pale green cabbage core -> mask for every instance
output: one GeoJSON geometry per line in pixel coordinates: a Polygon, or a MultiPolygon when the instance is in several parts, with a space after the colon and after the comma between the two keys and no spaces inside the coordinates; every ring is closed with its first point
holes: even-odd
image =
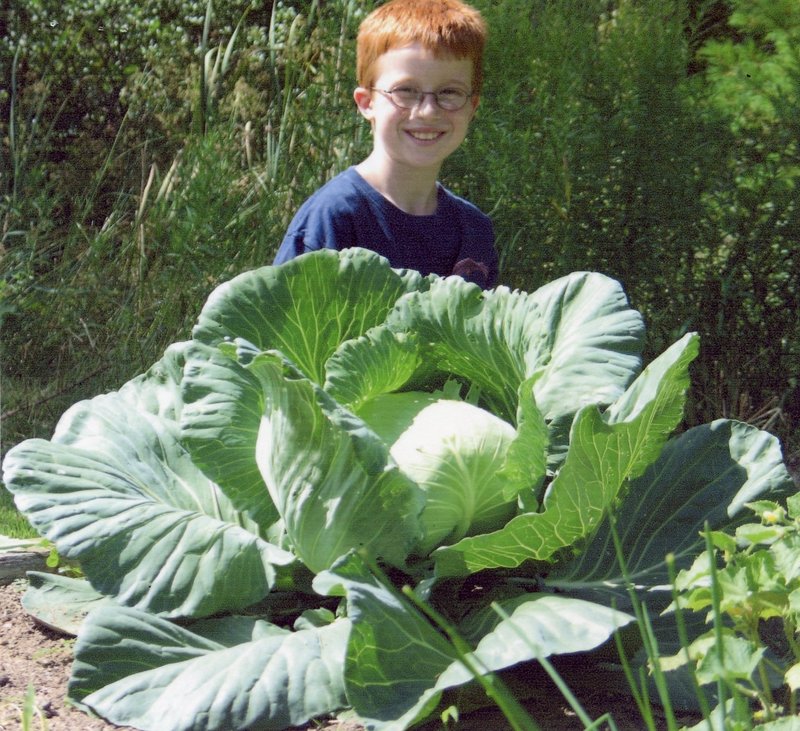
{"type": "Polygon", "coordinates": [[[425,492],[425,505],[420,516],[423,533],[416,552],[424,556],[439,545],[453,543],[468,535],[487,533],[500,528],[513,516],[516,508],[515,491],[502,472],[507,452],[516,435],[514,427],[486,410],[461,401],[438,398],[424,393],[386,394],[361,411],[360,416],[391,445],[390,453],[401,471],[425,492]],[[396,425],[399,421],[404,430],[397,436],[396,425]]]}

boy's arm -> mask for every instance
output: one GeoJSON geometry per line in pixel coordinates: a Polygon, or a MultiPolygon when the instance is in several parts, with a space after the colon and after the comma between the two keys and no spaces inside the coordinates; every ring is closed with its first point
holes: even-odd
{"type": "Polygon", "coordinates": [[[461,276],[466,280],[479,285],[484,289],[489,289],[495,285],[498,273],[498,259],[495,247],[494,231],[490,219],[481,213],[480,216],[469,221],[465,228],[466,234],[453,269],[452,274],[461,276]]]}
{"type": "Polygon", "coordinates": [[[470,257],[459,260],[455,265],[453,269],[452,274],[461,276],[463,278],[485,286],[488,282],[489,278],[489,269],[488,265],[482,262],[477,262],[470,257]]]}
{"type": "Polygon", "coordinates": [[[273,262],[276,265],[284,263],[302,254],[325,248],[340,250],[357,244],[352,218],[342,211],[333,211],[323,205],[304,205],[298,212],[289,227],[280,246],[273,262]]]}

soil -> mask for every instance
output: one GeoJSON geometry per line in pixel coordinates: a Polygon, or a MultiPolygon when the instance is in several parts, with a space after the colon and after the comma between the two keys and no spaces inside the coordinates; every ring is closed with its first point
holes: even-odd
{"type": "Polygon", "coordinates": [[[67,704],[65,697],[72,659],[72,640],[37,624],[23,609],[20,601],[25,589],[25,581],[16,581],[0,588],[0,727],[3,731],[23,728],[22,719],[27,689],[33,687],[35,694],[35,712],[38,717],[33,719],[32,729],[47,729],[51,731],[98,731],[115,727],[99,719],[94,719],[67,704]]]}
{"type": "MultiPolygon", "coordinates": [[[[23,728],[22,714],[28,687],[35,692],[35,717],[30,728],[51,731],[102,731],[125,728],[89,716],[69,704],[66,699],[66,688],[71,669],[73,640],[36,622],[22,607],[21,598],[26,588],[25,580],[17,580],[0,588],[0,731],[15,731],[23,728]]],[[[596,719],[609,711],[619,731],[639,731],[646,726],[630,698],[597,689],[580,699],[591,718],[596,719]]],[[[543,706],[540,700],[530,712],[543,731],[580,731],[585,727],[554,689],[548,703],[543,706]]],[[[493,710],[487,709],[463,716],[457,724],[448,727],[463,731],[502,731],[509,728],[502,715],[493,710]]],[[[313,722],[304,727],[305,731],[363,731],[363,727],[350,721],[323,720],[313,722]]],[[[442,728],[441,723],[426,724],[426,731],[437,731],[442,728]]],[[[656,717],[658,728],[667,728],[664,719],[656,717]]],[[[683,719],[689,725],[695,721],[683,719]]]]}

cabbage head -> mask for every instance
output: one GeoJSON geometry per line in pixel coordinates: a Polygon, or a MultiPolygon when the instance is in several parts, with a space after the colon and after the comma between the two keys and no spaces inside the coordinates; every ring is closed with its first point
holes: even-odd
{"type": "MultiPolygon", "coordinates": [[[[486,533],[501,528],[515,513],[517,492],[525,486],[503,472],[507,452],[517,435],[514,427],[486,410],[462,401],[442,398],[431,400],[430,395],[408,392],[390,396],[380,400],[385,422],[393,423],[393,403],[398,402],[402,414],[407,414],[408,405],[421,406],[407,427],[391,445],[390,453],[402,472],[421,488],[424,494],[424,506],[420,515],[420,539],[415,552],[424,557],[440,544],[456,542],[465,536],[475,533],[486,533]]],[[[369,424],[369,417],[362,411],[361,415],[369,424]]]]}

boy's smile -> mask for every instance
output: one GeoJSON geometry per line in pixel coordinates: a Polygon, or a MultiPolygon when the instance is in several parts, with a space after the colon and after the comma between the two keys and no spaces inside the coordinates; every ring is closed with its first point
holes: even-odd
{"type": "Polygon", "coordinates": [[[373,153],[359,167],[360,172],[385,195],[389,180],[414,178],[418,184],[424,179],[432,194],[442,163],[463,141],[478,103],[478,97],[472,95],[472,62],[468,59],[436,56],[418,43],[388,50],[376,60],[372,88],[359,87],[353,94],[360,112],[371,123],[374,137],[373,153]],[[463,107],[455,110],[442,108],[442,104],[452,106],[451,97],[462,100],[467,99],[463,107]],[[421,99],[413,98],[415,92],[421,99]]]}

